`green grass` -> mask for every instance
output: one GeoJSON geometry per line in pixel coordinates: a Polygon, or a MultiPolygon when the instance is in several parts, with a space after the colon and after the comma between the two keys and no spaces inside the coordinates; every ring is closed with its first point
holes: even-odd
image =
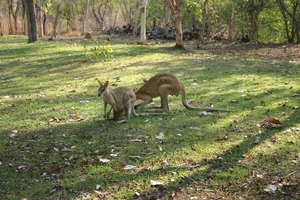
{"type": "MultiPolygon", "coordinates": [[[[148,45],[137,45],[133,39],[111,37],[114,57],[106,61],[87,61],[85,56],[84,41],[80,39],[72,39],[56,41],[41,41],[27,45],[27,37],[2,36],[0,46],[0,133],[0,199],[19,199],[23,197],[30,199],[135,199],[137,193],[146,198],[159,195],[161,199],[189,199],[193,197],[200,199],[296,199],[299,194],[300,174],[299,170],[300,156],[300,113],[299,109],[300,81],[299,53],[297,46],[288,46],[286,54],[282,53],[281,46],[230,45],[210,44],[199,50],[195,49],[196,44],[186,43],[188,51],[173,50],[174,43],[163,43],[150,41],[148,45]],[[185,110],[180,98],[170,96],[170,115],[132,118],[128,123],[122,124],[103,119],[103,103],[97,96],[97,84],[95,77],[103,81],[109,79],[112,88],[118,86],[127,86],[134,89],[143,85],[143,79],[164,72],[175,74],[186,86],[188,102],[203,107],[213,104],[215,108],[231,109],[230,113],[214,113],[201,117],[198,111],[185,110]],[[269,116],[274,117],[282,122],[282,128],[269,130],[256,126],[269,116]],[[156,188],[150,185],[150,180],[161,181],[165,186],[156,188]],[[269,185],[275,185],[279,188],[274,192],[263,191],[269,185]],[[132,165],[137,167],[130,170],[124,170],[125,165],[132,165]],[[164,139],[156,139],[160,133],[164,133],[164,139]],[[75,122],[68,122],[68,119],[82,119],[75,122]],[[107,163],[101,159],[109,159],[107,163]]],[[[160,105],[159,98],[154,103],[160,105]]]]}

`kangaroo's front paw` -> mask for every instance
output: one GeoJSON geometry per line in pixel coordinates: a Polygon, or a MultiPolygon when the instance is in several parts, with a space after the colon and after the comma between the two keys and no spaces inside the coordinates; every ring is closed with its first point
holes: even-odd
{"type": "Polygon", "coordinates": [[[104,116],[105,119],[109,119],[110,115],[110,113],[105,113],[104,116]]]}

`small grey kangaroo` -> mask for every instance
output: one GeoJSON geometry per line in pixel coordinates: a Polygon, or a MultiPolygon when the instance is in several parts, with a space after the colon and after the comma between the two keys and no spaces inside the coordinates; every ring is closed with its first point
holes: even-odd
{"type": "Polygon", "coordinates": [[[102,83],[97,77],[96,79],[99,84],[98,93],[98,97],[102,96],[104,104],[104,118],[109,119],[111,110],[113,110],[114,114],[114,115],[113,119],[118,121],[118,123],[123,123],[129,121],[131,112],[132,112],[135,117],[137,117],[141,115],[143,116],[147,116],[148,114],[147,113],[137,114],[134,108],[134,104],[136,100],[136,96],[133,90],[127,87],[118,87],[110,90],[108,89],[109,83],[109,81],[105,81],[105,83],[102,83]],[[119,120],[123,114],[124,112],[127,119],[123,120],[119,120]],[[107,106],[108,103],[111,107],[108,112],[106,112],[107,106]]]}

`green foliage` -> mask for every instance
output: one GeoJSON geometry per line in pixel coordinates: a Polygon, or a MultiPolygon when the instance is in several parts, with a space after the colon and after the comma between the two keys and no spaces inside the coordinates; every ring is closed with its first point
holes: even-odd
{"type": "Polygon", "coordinates": [[[182,15],[182,22],[186,27],[190,27],[190,29],[193,25],[197,25],[199,27],[201,27],[202,19],[202,10],[201,5],[202,7],[202,2],[191,0],[187,0],[189,1],[185,1],[181,4],[182,10],[183,10],[187,11],[182,15]]]}
{"type": "Polygon", "coordinates": [[[104,39],[102,43],[97,40],[97,38],[93,38],[91,39],[85,39],[83,45],[86,59],[91,60],[95,59],[98,60],[102,59],[106,60],[112,58],[113,56],[113,49],[111,46],[110,42],[104,39]]]}

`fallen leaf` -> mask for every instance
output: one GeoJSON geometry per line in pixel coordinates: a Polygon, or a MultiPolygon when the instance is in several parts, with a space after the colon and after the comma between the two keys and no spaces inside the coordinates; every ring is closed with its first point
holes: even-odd
{"type": "Polygon", "coordinates": [[[163,184],[163,183],[158,181],[150,180],[151,187],[152,186],[162,186],[163,184]]]}
{"type": "Polygon", "coordinates": [[[129,140],[129,142],[142,142],[144,140],[138,139],[131,139],[133,140],[129,140]]]}
{"type": "Polygon", "coordinates": [[[164,162],[163,163],[168,166],[169,164],[166,159],[162,161],[164,162]]]}
{"type": "Polygon", "coordinates": [[[65,147],[60,150],[63,152],[70,152],[77,151],[73,149],[75,148],[67,148],[65,147]]]}
{"type": "Polygon", "coordinates": [[[24,172],[28,170],[29,168],[29,166],[19,166],[17,171],[20,172],[24,172]]]}
{"type": "Polygon", "coordinates": [[[112,157],[117,157],[119,153],[115,153],[114,155],[113,153],[109,155],[112,157]]]}
{"type": "Polygon", "coordinates": [[[195,130],[200,131],[200,128],[196,127],[190,127],[190,130],[195,130]]]}
{"type": "Polygon", "coordinates": [[[56,117],[51,117],[47,120],[50,122],[57,122],[57,123],[61,121],[63,119],[56,117]]]}
{"type": "Polygon", "coordinates": [[[160,132],[162,133],[159,133],[156,137],[156,138],[161,140],[164,139],[165,135],[164,137],[164,133],[160,132]]]}
{"type": "Polygon", "coordinates": [[[281,128],[282,126],[280,121],[272,117],[269,117],[269,118],[265,120],[261,123],[260,122],[259,126],[264,127],[268,129],[277,128],[281,128]]]}
{"type": "Polygon", "coordinates": [[[124,168],[124,170],[129,170],[137,168],[137,166],[130,165],[126,165],[124,168]]]}
{"type": "Polygon", "coordinates": [[[164,149],[160,146],[158,146],[158,149],[161,151],[164,149]]]}
{"type": "Polygon", "coordinates": [[[50,170],[49,173],[52,174],[57,174],[61,172],[62,170],[60,166],[56,166],[50,170]]]}
{"type": "Polygon", "coordinates": [[[292,133],[294,131],[292,129],[288,129],[284,131],[282,132],[284,133],[292,133]]]}
{"type": "Polygon", "coordinates": [[[277,186],[275,185],[268,185],[264,190],[264,191],[269,192],[273,192],[273,193],[277,190],[277,186]]]}
{"type": "Polygon", "coordinates": [[[133,156],[128,156],[133,159],[138,159],[142,157],[135,155],[131,155],[133,156]]]}
{"type": "Polygon", "coordinates": [[[86,104],[90,102],[87,100],[82,100],[78,102],[81,102],[79,103],[86,104]]]}
{"type": "Polygon", "coordinates": [[[99,161],[103,163],[107,163],[111,161],[108,159],[104,159],[100,158],[99,161]]]}
{"type": "Polygon", "coordinates": [[[101,188],[101,186],[97,184],[96,186],[96,190],[102,189],[101,188]]]}
{"type": "Polygon", "coordinates": [[[73,118],[69,117],[66,119],[66,122],[75,122],[85,120],[85,119],[80,116],[77,116],[73,118]]]}
{"type": "Polygon", "coordinates": [[[201,116],[205,116],[209,114],[211,114],[211,113],[204,111],[203,111],[198,114],[201,116]]]}

